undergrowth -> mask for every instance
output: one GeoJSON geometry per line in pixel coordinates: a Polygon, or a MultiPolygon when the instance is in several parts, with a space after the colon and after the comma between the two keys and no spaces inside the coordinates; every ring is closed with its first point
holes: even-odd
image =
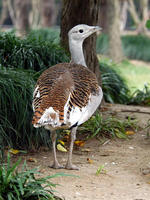
{"type": "Polygon", "coordinates": [[[107,64],[104,62],[100,62],[100,67],[102,82],[102,87],[104,95],[104,98],[106,102],[113,103],[127,104],[129,101],[129,90],[125,81],[118,73],[107,64]]]}
{"type": "Polygon", "coordinates": [[[62,199],[54,195],[55,190],[52,188],[56,188],[57,185],[51,182],[51,179],[60,176],[64,176],[65,174],[61,173],[50,176],[38,178],[41,174],[39,173],[37,168],[33,169],[28,169],[25,161],[20,171],[18,168],[20,166],[21,160],[20,158],[16,163],[12,164],[10,159],[10,155],[8,153],[7,159],[7,163],[5,164],[1,164],[0,167],[0,200],[60,200],[62,199]]]}
{"type": "Polygon", "coordinates": [[[31,69],[37,71],[39,71],[47,68],[58,63],[65,62],[69,61],[69,59],[65,52],[60,46],[59,44],[53,42],[48,40],[44,40],[39,37],[34,37],[30,35],[26,38],[25,39],[21,39],[15,36],[14,33],[10,32],[8,33],[0,33],[0,64],[6,67],[17,68],[27,69],[31,69]]]}
{"type": "Polygon", "coordinates": [[[94,116],[93,116],[86,122],[82,125],[81,124],[80,131],[81,133],[85,133],[88,134],[88,138],[97,137],[117,137],[123,139],[127,139],[128,135],[127,137],[126,131],[131,130],[135,130],[138,128],[137,123],[137,121],[135,120],[130,119],[130,118],[123,120],[113,117],[109,117],[105,119],[104,118],[98,111],[94,116]]]}
{"type": "Polygon", "coordinates": [[[30,148],[37,147],[44,143],[45,144],[50,145],[49,135],[46,130],[42,129],[34,129],[31,123],[33,110],[32,112],[32,101],[33,89],[35,84],[34,77],[35,74],[31,71],[27,71],[20,69],[12,69],[0,68],[0,134],[0,144],[2,150],[2,145],[8,145],[15,148],[30,148]]]}

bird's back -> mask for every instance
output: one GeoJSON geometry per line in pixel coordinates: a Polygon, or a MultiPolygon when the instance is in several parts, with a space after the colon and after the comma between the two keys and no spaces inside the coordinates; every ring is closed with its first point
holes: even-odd
{"type": "Polygon", "coordinates": [[[72,63],[61,63],[63,64],[58,64],[45,70],[39,78],[36,85],[33,97],[33,108],[34,112],[33,119],[32,123],[33,123],[35,127],[44,126],[50,128],[68,128],[75,125],[79,125],[85,121],[91,116],[96,109],[100,103],[102,97],[102,93],[101,89],[98,84],[95,74],[87,68],[83,66],[72,63]]]}

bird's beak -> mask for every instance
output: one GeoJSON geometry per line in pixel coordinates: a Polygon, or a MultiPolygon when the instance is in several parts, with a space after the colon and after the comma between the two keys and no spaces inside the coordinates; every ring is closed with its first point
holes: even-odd
{"type": "Polygon", "coordinates": [[[101,31],[103,29],[99,26],[93,26],[92,30],[93,28],[93,32],[101,31]]]}

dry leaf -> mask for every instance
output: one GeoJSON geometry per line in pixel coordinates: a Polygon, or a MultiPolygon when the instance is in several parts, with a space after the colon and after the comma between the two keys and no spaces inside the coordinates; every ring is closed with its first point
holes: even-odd
{"type": "Polygon", "coordinates": [[[62,146],[61,144],[57,144],[57,148],[58,150],[63,152],[67,152],[67,149],[62,146]]]}
{"type": "Polygon", "coordinates": [[[130,131],[126,131],[125,134],[128,135],[134,135],[136,133],[134,131],[128,130],[130,131]]]}
{"type": "Polygon", "coordinates": [[[89,164],[93,164],[93,160],[92,160],[89,158],[87,158],[87,160],[89,164]]]}
{"type": "Polygon", "coordinates": [[[37,160],[34,158],[28,158],[27,161],[29,162],[33,162],[37,163],[37,160]]]}
{"type": "Polygon", "coordinates": [[[84,141],[75,141],[74,143],[76,146],[83,147],[85,143],[84,141]]]}
{"type": "Polygon", "coordinates": [[[19,153],[19,150],[11,148],[9,151],[10,153],[15,154],[15,155],[19,153]]]}

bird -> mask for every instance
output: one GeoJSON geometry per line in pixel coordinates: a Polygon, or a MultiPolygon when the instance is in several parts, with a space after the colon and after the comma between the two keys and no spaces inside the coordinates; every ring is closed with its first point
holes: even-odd
{"type": "Polygon", "coordinates": [[[97,26],[91,26],[84,24],[79,24],[70,29],[68,33],[69,43],[69,48],[71,56],[71,61],[68,63],[59,63],[55,65],[48,68],[42,73],[37,81],[33,94],[33,101],[32,105],[33,109],[33,114],[32,123],[35,128],[43,127],[46,129],[50,130],[51,140],[52,140],[53,158],[53,163],[50,167],[57,169],[62,168],[76,170],[80,169],[75,165],[73,165],[72,160],[72,155],[74,143],[76,139],[76,134],[78,126],[79,126],[90,118],[94,113],[100,104],[103,96],[102,88],[99,86],[98,81],[95,74],[87,67],[84,56],[83,49],[83,43],[85,39],[94,33],[101,30],[101,27],[97,26]],[[71,138],[67,161],[65,166],[60,165],[57,159],[56,152],[56,145],[57,133],[55,132],[59,129],[71,129],[71,138]]]}

